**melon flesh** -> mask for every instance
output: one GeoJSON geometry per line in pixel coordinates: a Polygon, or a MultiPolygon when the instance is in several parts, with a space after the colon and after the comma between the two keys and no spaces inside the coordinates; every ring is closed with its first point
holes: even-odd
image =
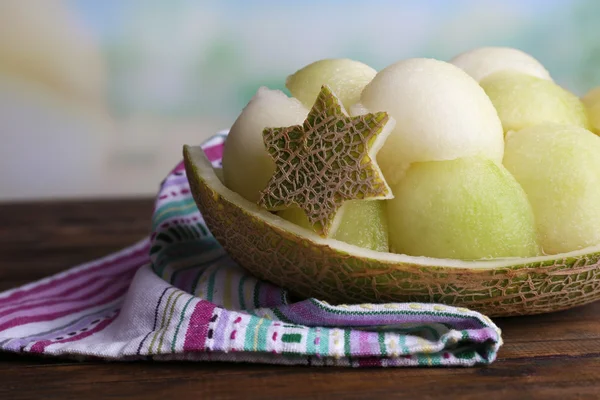
{"type": "Polygon", "coordinates": [[[425,162],[412,164],[404,177],[393,189],[396,197],[388,202],[390,248],[395,252],[409,255],[471,260],[504,257],[531,257],[539,254],[532,209],[523,190],[512,176],[502,167],[489,160],[479,157],[470,157],[447,161],[425,162]]]}
{"type": "Polygon", "coordinates": [[[503,132],[499,118],[490,100],[476,81],[459,68],[449,63],[431,59],[408,59],[391,65],[379,72],[371,82],[366,86],[361,95],[361,105],[352,107],[352,113],[387,111],[396,121],[396,126],[378,154],[377,160],[388,183],[392,185],[400,180],[409,164],[415,162],[449,160],[461,157],[480,155],[486,156],[500,164],[503,156],[503,132]]]}
{"type": "Polygon", "coordinates": [[[493,73],[505,70],[510,70],[547,80],[552,81],[549,73],[540,62],[530,55],[518,49],[506,47],[480,47],[460,54],[451,60],[450,62],[462,69],[471,76],[478,82],[493,73]]]}
{"type": "Polygon", "coordinates": [[[518,130],[547,122],[563,124],[570,124],[587,128],[589,124],[584,105],[578,97],[553,82],[527,75],[510,71],[502,71],[493,74],[484,79],[480,83],[496,108],[505,132],[512,130],[518,130]]]}
{"type": "Polygon", "coordinates": [[[555,254],[583,248],[600,243],[600,137],[580,127],[551,124],[545,124],[510,133],[507,137],[504,164],[525,190],[534,210],[541,246],[545,254],[555,254]]]}
{"type": "Polygon", "coordinates": [[[348,59],[326,59],[317,61],[306,66],[287,78],[286,85],[292,96],[300,100],[309,110],[313,105],[323,85],[328,85],[340,100],[346,109],[359,101],[362,90],[373,78],[376,74],[375,70],[369,66],[360,62],[348,59]]]}
{"type": "Polygon", "coordinates": [[[252,202],[258,201],[260,192],[264,189],[275,170],[275,165],[265,148],[263,137],[263,130],[267,127],[282,127],[302,124],[309,111],[297,100],[288,97],[282,92],[261,87],[242,112],[233,125],[226,139],[222,163],[225,185],[252,202]]]}
{"type": "MultiPolygon", "coordinates": [[[[253,203],[258,201],[260,193],[267,185],[275,170],[275,165],[264,144],[263,131],[265,127],[280,127],[303,124],[308,111],[297,99],[288,98],[283,92],[261,88],[244,109],[232,127],[225,143],[223,159],[223,180],[226,186],[253,203]]],[[[387,227],[380,202],[370,201],[354,201],[343,207],[349,210],[339,217],[339,227],[334,238],[359,246],[380,251],[388,251],[387,236],[387,227]]],[[[282,216],[302,226],[308,222],[302,210],[283,211],[282,216]]]]}
{"type": "Polygon", "coordinates": [[[360,304],[366,302],[407,302],[440,303],[475,310],[490,316],[530,315],[562,310],[600,300],[600,245],[554,256],[542,256],[531,258],[509,258],[475,261],[408,256],[404,254],[377,252],[320,236],[281,218],[256,205],[222,185],[201,148],[184,146],[184,159],[192,194],[210,230],[234,260],[258,278],[286,288],[302,298],[317,298],[333,304],[360,304]]]}
{"type": "MultiPolygon", "coordinates": [[[[385,211],[385,201],[377,201],[353,200],[345,202],[339,212],[341,213],[340,220],[337,230],[330,235],[331,238],[364,248],[382,252],[389,252],[387,217],[385,211]]],[[[313,230],[305,214],[300,208],[291,208],[276,213],[281,217],[306,229],[313,230]]]]}
{"type": "Polygon", "coordinates": [[[588,114],[589,121],[592,128],[596,134],[600,134],[600,87],[596,87],[588,92],[582,99],[583,102],[586,107],[588,114]]]}

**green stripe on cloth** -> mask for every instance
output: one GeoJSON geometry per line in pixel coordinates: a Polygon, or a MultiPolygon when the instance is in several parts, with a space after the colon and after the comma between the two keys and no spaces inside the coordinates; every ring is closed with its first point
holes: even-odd
{"type": "Polygon", "coordinates": [[[331,331],[331,329],[327,328],[321,328],[320,337],[320,348],[319,353],[324,356],[329,354],[329,339],[331,331]]]}
{"type": "Polygon", "coordinates": [[[244,296],[244,285],[248,277],[247,275],[243,275],[240,280],[238,286],[238,294],[240,307],[241,311],[246,309],[246,304],[244,296]]]}
{"type": "Polygon", "coordinates": [[[255,350],[262,351],[267,351],[267,347],[268,331],[272,323],[273,322],[265,318],[261,318],[262,324],[259,324],[257,338],[255,342],[256,346],[255,350]]]}
{"type": "Polygon", "coordinates": [[[378,338],[380,353],[383,357],[384,356],[387,354],[385,342],[385,333],[380,331],[379,333],[378,331],[378,338]]]}
{"type": "Polygon", "coordinates": [[[261,281],[258,281],[257,279],[257,281],[254,288],[253,297],[254,308],[260,308],[260,298],[259,300],[260,293],[261,281]]]}
{"type": "Polygon", "coordinates": [[[344,332],[344,352],[345,356],[349,358],[349,362],[351,362],[351,349],[350,336],[351,332],[349,329],[345,329],[344,332]]]}
{"type": "Polygon", "coordinates": [[[154,344],[160,331],[164,326],[168,309],[174,295],[180,291],[177,290],[173,290],[175,291],[172,291],[167,300],[167,302],[163,310],[162,316],[161,319],[160,327],[159,329],[155,331],[148,350],[148,354],[151,355],[153,354],[153,350],[154,344]]]}
{"type": "MultiPolygon", "coordinates": [[[[430,314],[431,312],[427,310],[418,311],[404,310],[393,310],[385,311],[373,310],[369,311],[347,310],[337,307],[329,307],[324,305],[321,301],[312,298],[308,300],[322,310],[328,312],[330,312],[341,315],[382,315],[417,315],[430,314]]],[[[488,325],[481,319],[476,316],[457,314],[447,312],[435,311],[436,314],[441,316],[452,317],[463,319],[467,318],[475,320],[481,323],[483,327],[488,325]]]]}
{"type": "Polygon", "coordinates": [[[174,300],[171,305],[171,310],[170,308],[168,320],[164,328],[162,331],[161,337],[160,337],[157,349],[157,354],[160,354],[162,347],[166,331],[167,331],[171,324],[172,318],[173,320],[174,310],[178,300],[186,293],[182,291],[180,291],[180,292],[174,300]]]}
{"type": "Polygon", "coordinates": [[[287,343],[301,343],[302,339],[302,334],[298,333],[284,333],[281,338],[282,342],[287,343]]]}
{"type": "MultiPolygon", "coordinates": [[[[184,263],[189,260],[195,260],[196,262],[178,268],[173,270],[172,274],[168,280],[172,285],[175,281],[177,276],[182,272],[197,268],[202,269],[209,263],[215,262],[224,257],[226,255],[217,256],[213,255],[207,260],[199,260],[200,255],[196,254],[191,255],[191,256],[178,259],[178,263],[184,263]]],[[[166,274],[163,271],[163,275],[168,275],[166,274]]],[[[162,277],[167,280],[165,276],[162,277]]]]}
{"type": "Polygon", "coordinates": [[[195,278],[191,287],[190,293],[196,296],[202,297],[197,293],[198,287],[203,276],[206,271],[202,269],[203,270],[200,270],[195,278]]]}
{"type": "Polygon", "coordinates": [[[193,268],[202,268],[208,263],[214,262],[221,258],[227,257],[222,248],[218,246],[209,247],[197,242],[183,242],[171,247],[169,252],[163,252],[157,256],[154,265],[155,272],[164,279],[173,283],[174,276],[181,270],[185,270],[193,268]],[[186,260],[198,260],[194,264],[183,266],[179,265],[185,264],[186,260]],[[179,256],[175,259],[171,253],[175,253],[179,256]],[[169,279],[169,273],[173,274],[169,279]]]}
{"type": "Polygon", "coordinates": [[[190,297],[181,312],[179,322],[176,328],[173,339],[171,345],[171,351],[174,353],[179,332],[182,324],[184,320],[185,313],[189,305],[194,299],[194,297],[190,297]]]}
{"type": "Polygon", "coordinates": [[[306,353],[310,355],[315,354],[316,350],[315,340],[316,336],[316,328],[309,328],[307,333],[306,342],[306,353]]]}
{"type": "Polygon", "coordinates": [[[253,351],[254,344],[255,328],[262,319],[263,318],[255,317],[251,317],[247,326],[246,329],[244,344],[244,350],[247,351],[253,351]]]}
{"type": "Polygon", "coordinates": [[[214,269],[209,276],[208,284],[207,288],[207,292],[205,295],[207,300],[211,302],[213,301],[214,289],[215,281],[217,273],[219,273],[219,268],[214,268],[214,269]]]}
{"type": "Polygon", "coordinates": [[[281,321],[285,323],[290,323],[294,322],[290,320],[276,307],[272,309],[274,315],[281,321]]]}
{"type": "Polygon", "coordinates": [[[190,214],[197,211],[197,207],[195,202],[192,197],[181,201],[171,202],[166,204],[157,210],[154,215],[153,220],[152,228],[155,232],[158,226],[162,223],[169,218],[174,216],[181,217],[184,212],[190,214]]]}
{"type": "Polygon", "coordinates": [[[405,355],[410,354],[410,352],[408,347],[406,344],[406,335],[402,334],[399,335],[399,342],[400,352],[405,355]]]}

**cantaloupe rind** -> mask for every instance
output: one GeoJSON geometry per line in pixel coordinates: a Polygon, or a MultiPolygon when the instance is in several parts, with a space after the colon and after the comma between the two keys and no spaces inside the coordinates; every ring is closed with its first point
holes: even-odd
{"type": "Polygon", "coordinates": [[[184,156],[187,175],[194,198],[210,230],[235,261],[259,278],[281,286],[302,297],[313,297],[335,304],[374,302],[433,302],[468,308],[493,316],[529,315],[557,311],[589,303],[600,299],[600,245],[558,255],[524,258],[512,258],[481,261],[467,261],[408,256],[400,254],[378,252],[353,246],[333,239],[326,239],[281,218],[248,201],[222,184],[200,147],[184,146],[184,156]]]}

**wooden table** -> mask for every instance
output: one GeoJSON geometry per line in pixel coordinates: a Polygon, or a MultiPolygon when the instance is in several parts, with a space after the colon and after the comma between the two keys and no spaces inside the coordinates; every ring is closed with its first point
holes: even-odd
{"type": "MultiPolygon", "coordinates": [[[[408,399],[454,397],[466,399],[600,399],[600,302],[568,311],[540,316],[498,319],[497,323],[502,329],[505,343],[496,362],[489,367],[465,368],[364,369],[289,367],[261,365],[161,363],[123,363],[77,362],[0,353],[0,399],[45,398],[83,398],[97,396],[120,398],[236,398],[274,399],[279,398],[330,398],[334,396],[340,399],[402,397],[408,399]]],[[[5,290],[58,272],[76,264],[105,255],[135,242],[148,232],[152,200],[113,200],[107,201],[48,202],[0,205],[0,290],[5,290]]]]}

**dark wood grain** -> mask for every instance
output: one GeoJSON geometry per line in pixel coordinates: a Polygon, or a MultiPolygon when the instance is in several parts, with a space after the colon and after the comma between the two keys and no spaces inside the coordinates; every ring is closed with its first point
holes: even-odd
{"type": "MultiPolygon", "coordinates": [[[[466,368],[365,369],[318,368],[216,363],[121,363],[83,362],[0,353],[0,399],[54,398],[59,399],[97,397],[144,399],[159,398],[237,399],[244,398],[264,399],[329,398],[349,399],[378,398],[434,399],[443,398],[482,399],[600,399],[600,302],[568,311],[536,316],[498,319],[505,343],[496,362],[488,367],[466,368]]],[[[152,200],[53,202],[0,205],[0,290],[11,288],[52,274],[120,249],[141,239],[148,232],[152,200]]]]}

